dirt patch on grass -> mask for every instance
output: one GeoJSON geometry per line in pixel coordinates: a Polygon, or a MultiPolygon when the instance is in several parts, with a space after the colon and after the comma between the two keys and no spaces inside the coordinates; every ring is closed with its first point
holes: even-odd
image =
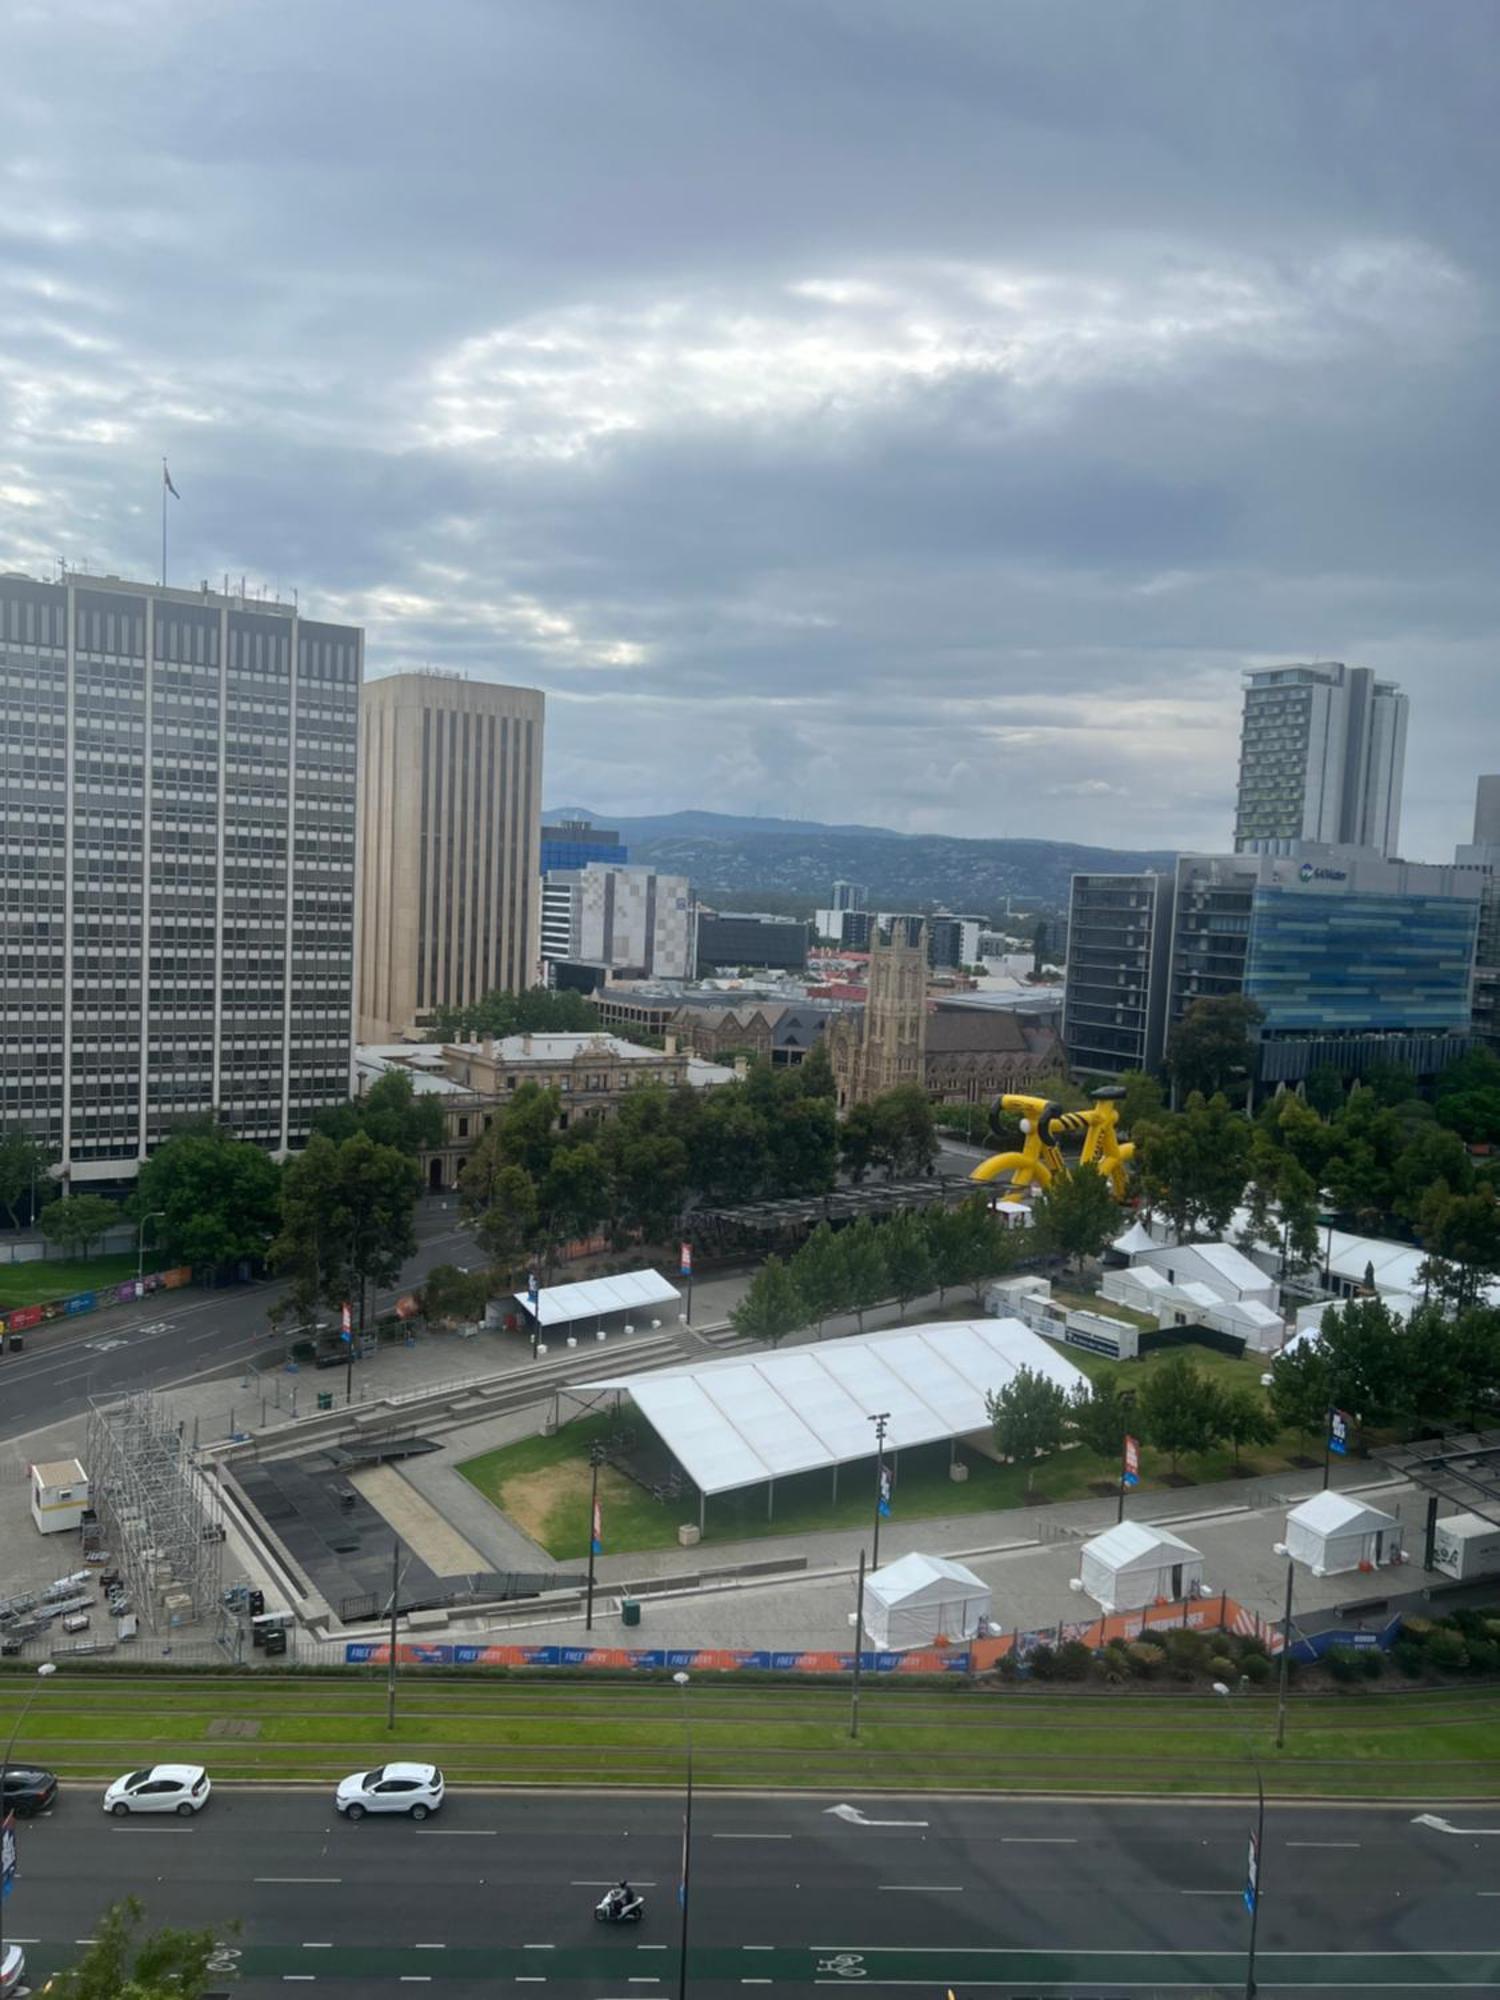
{"type": "Polygon", "coordinates": [[[566,1527],[567,1516],[576,1510],[581,1521],[588,1504],[589,1470],[586,1463],[565,1462],[512,1476],[499,1486],[494,1496],[498,1505],[520,1530],[542,1546],[552,1551],[554,1526],[566,1527]]]}

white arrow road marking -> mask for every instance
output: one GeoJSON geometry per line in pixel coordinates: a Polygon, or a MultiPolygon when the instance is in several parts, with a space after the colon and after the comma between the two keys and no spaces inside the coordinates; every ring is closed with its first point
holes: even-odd
{"type": "Polygon", "coordinates": [[[926,1828],[929,1823],[925,1821],[876,1819],[869,1818],[857,1808],[845,1803],[825,1809],[825,1816],[834,1816],[852,1824],[881,1827],[911,1827],[926,1828]]]}
{"type": "Polygon", "coordinates": [[[1414,1817],[1412,1824],[1424,1826],[1452,1835],[1480,1837],[1500,1837],[1500,1827],[1492,1828],[1466,1827],[1457,1826],[1437,1815],[1425,1813],[1414,1817]]]}

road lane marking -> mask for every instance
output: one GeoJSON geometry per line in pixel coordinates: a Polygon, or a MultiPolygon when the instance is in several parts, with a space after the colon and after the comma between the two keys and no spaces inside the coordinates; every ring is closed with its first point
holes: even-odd
{"type": "Polygon", "coordinates": [[[421,1836],[430,1837],[498,1837],[498,1829],[470,1829],[430,1828],[424,1827],[418,1830],[421,1836]]]}
{"type": "Polygon", "coordinates": [[[551,1950],[556,1948],[553,1943],[525,1943],[522,1948],[529,1950],[551,1950]]]}
{"type": "Polygon", "coordinates": [[[1426,1827],[1452,1835],[1475,1837],[1500,1837],[1500,1827],[1459,1827],[1439,1815],[1424,1813],[1413,1818],[1412,1824],[1426,1827]]]}
{"type": "Polygon", "coordinates": [[[1243,1892],[1237,1889],[1211,1888],[1184,1888],[1179,1892],[1186,1895],[1209,1896],[1240,1896],[1243,1892]]]}
{"type": "Polygon", "coordinates": [[[414,1945],[412,1949],[441,1950],[446,1948],[445,1942],[422,1942],[414,1945]]]}
{"type": "Polygon", "coordinates": [[[961,1893],[963,1885],[922,1885],[900,1884],[884,1884],[879,1886],[883,1892],[950,1893],[961,1893]]]}
{"type": "Polygon", "coordinates": [[[257,1877],[252,1880],[258,1884],[277,1884],[286,1885],[309,1884],[340,1885],[343,1878],[313,1877],[257,1877]]]}
{"type": "Polygon", "coordinates": [[[791,1840],[793,1836],[788,1833],[759,1833],[715,1832],[710,1836],[717,1840],[754,1840],[777,1841],[791,1840]]]}
{"type": "Polygon", "coordinates": [[[1354,1841],[1289,1841],[1284,1844],[1289,1848],[1322,1849],[1358,1849],[1362,1843],[1354,1841]]]}
{"type": "Polygon", "coordinates": [[[546,1983],[545,1977],[534,1975],[516,1975],[516,1983],[546,1983]]]}
{"type": "Polygon", "coordinates": [[[741,1947],[747,1951],[770,1951],[777,1948],[769,1945],[755,1944],[751,1944],[741,1947]]]}
{"type": "Polygon", "coordinates": [[[304,1941],[302,1949],[334,1949],[332,1943],[327,1941],[304,1941]]]}
{"type": "Polygon", "coordinates": [[[1009,1836],[1002,1838],[1001,1844],[1078,1844],[1076,1837],[1035,1837],[1009,1836]]]}
{"type": "MultiPolygon", "coordinates": [[[[617,1884],[617,1878],[608,1880],[574,1880],[569,1886],[581,1886],[614,1888],[617,1884]]],[[[655,1879],[638,1878],[636,1886],[644,1888],[657,1886],[655,1879]]]]}

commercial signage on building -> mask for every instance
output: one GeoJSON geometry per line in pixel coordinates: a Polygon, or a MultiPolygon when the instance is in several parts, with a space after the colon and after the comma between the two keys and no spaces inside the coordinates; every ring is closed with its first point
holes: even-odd
{"type": "Polygon", "coordinates": [[[1298,872],[1299,880],[1304,883],[1317,881],[1344,882],[1348,880],[1347,871],[1331,867],[1315,865],[1306,861],[1301,864],[1298,872]]]}

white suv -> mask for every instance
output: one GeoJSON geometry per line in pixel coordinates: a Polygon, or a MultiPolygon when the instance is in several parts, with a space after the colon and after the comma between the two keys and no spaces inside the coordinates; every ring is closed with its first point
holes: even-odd
{"type": "Polygon", "coordinates": [[[350,1820],[358,1820],[367,1812],[404,1813],[419,1822],[443,1805],[444,1783],[441,1771],[431,1764],[395,1762],[352,1775],[340,1782],[336,1794],[336,1809],[350,1820]]]}

